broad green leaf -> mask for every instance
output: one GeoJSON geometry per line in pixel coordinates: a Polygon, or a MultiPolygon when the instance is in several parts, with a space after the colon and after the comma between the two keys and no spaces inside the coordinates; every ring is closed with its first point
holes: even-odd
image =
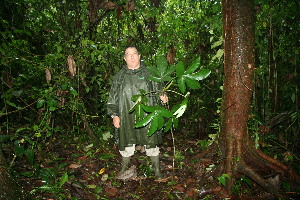
{"type": "Polygon", "coordinates": [[[163,73],[161,73],[161,76],[162,80],[166,82],[172,80],[173,78],[171,77],[172,73],[177,69],[173,66],[169,66],[168,69],[167,67],[163,73]]]}
{"type": "MultiPolygon", "coordinates": [[[[135,95],[130,99],[136,103],[131,107],[129,111],[130,113],[134,111],[134,110],[139,112],[140,114],[141,110],[140,112],[141,108],[141,105],[145,104],[146,102],[147,104],[148,98],[145,96],[146,92],[147,91],[141,90],[139,91],[143,94],[135,95]]],[[[136,115],[138,115],[137,113],[136,115]]]]}
{"type": "Polygon", "coordinates": [[[34,154],[34,150],[30,148],[29,148],[25,150],[24,153],[27,157],[29,162],[29,163],[33,164],[34,160],[34,156],[35,158],[34,154]]]}
{"type": "Polygon", "coordinates": [[[209,75],[211,72],[211,71],[207,69],[204,69],[200,70],[196,73],[189,75],[186,76],[193,79],[194,79],[198,81],[202,80],[209,76],[209,75]]]}
{"type": "Polygon", "coordinates": [[[217,55],[213,56],[212,60],[213,60],[217,58],[220,60],[224,54],[224,49],[219,49],[216,54],[217,55]]]}
{"type": "Polygon", "coordinates": [[[136,128],[143,127],[150,123],[153,118],[154,118],[155,114],[154,112],[148,115],[142,120],[135,125],[134,127],[136,128]]]}
{"type": "Polygon", "coordinates": [[[49,107],[49,111],[51,111],[51,112],[56,110],[56,108],[54,107],[49,107]]]}
{"type": "Polygon", "coordinates": [[[157,77],[160,77],[160,72],[156,67],[152,66],[149,66],[147,67],[150,73],[157,77]]]}
{"type": "Polygon", "coordinates": [[[139,106],[138,105],[136,112],[136,121],[138,121],[144,117],[145,115],[144,109],[142,107],[143,105],[139,106]]]}
{"type": "Polygon", "coordinates": [[[16,104],[12,102],[8,101],[6,101],[7,104],[13,107],[17,108],[16,104]]]}
{"type": "Polygon", "coordinates": [[[223,40],[221,37],[220,40],[215,42],[213,42],[215,43],[211,45],[211,49],[212,49],[223,44],[223,40]]]}
{"type": "Polygon", "coordinates": [[[200,63],[200,57],[196,59],[192,64],[186,71],[185,74],[189,74],[192,73],[199,67],[200,63]]]}
{"type": "Polygon", "coordinates": [[[61,86],[62,91],[63,90],[66,90],[68,86],[68,84],[67,83],[63,83],[61,86]]]}
{"type": "Polygon", "coordinates": [[[172,119],[173,118],[169,119],[165,125],[164,133],[165,132],[166,132],[170,130],[172,126],[172,119]]]}
{"type": "Polygon", "coordinates": [[[157,119],[158,117],[158,125],[157,130],[159,130],[163,128],[165,121],[163,117],[164,116],[158,115],[157,119]]]}
{"type": "Polygon", "coordinates": [[[156,108],[156,106],[152,106],[142,105],[142,107],[146,112],[151,113],[149,112],[154,112],[156,108]]]}
{"type": "Polygon", "coordinates": [[[160,108],[159,113],[161,116],[169,118],[172,117],[172,113],[166,109],[164,108],[160,108]]]}
{"type": "Polygon", "coordinates": [[[172,77],[170,76],[164,76],[162,79],[162,81],[167,82],[171,81],[172,79],[172,77]]]}
{"type": "Polygon", "coordinates": [[[150,127],[148,132],[148,136],[152,136],[154,133],[158,128],[158,125],[159,119],[156,115],[156,117],[152,117],[154,118],[152,119],[150,127]]]}
{"type": "Polygon", "coordinates": [[[129,110],[129,114],[130,113],[134,112],[135,116],[135,120],[138,121],[142,118],[144,117],[144,109],[142,108],[143,104],[139,103],[137,103],[129,110]]]}
{"type": "Polygon", "coordinates": [[[163,57],[159,57],[157,61],[158,68],[161,74],[161,75],[165,74],[166,70],[168,66],[168,63],[166,57],[162,56],[163,57]]]}
{"type": "Polygon", "coordinates": [[[22,155],[25,151],[23,144],[20,144],[17,142],[16,141],[14,145],[16,154],[18,156],[22,155]]]}
{"type": "Polygon", "coordinates": [[[145,90],[141,89],[139,90],[142,95],[146,95],[147,93],[145,90]]]}
{"type": "Polygon", "coordinates": [[[149,71],[152,75],[149,79],[155,82],[169,81],[173,78],[170,76],[175,70],[175,68],[170,66],[171,67],[169,67],[167,59],[164,57],[159,57],[157,60],[157,67],[151,66],[148,67],[149,71]]]}
{"type": "Polygon", "coordinates": [[[150,80],[156,82],[161,82],[162,79],[158,77],[150,76],[152,77],[147,78],[150,80]]]}
{"type": "Polygon", "coordinates": [[[225,186],[226,184],[226,178],[230,178],[231,177],[227,174],[223,174],[223,175],[217,178],[222,185],[225,186]]]}
{"type": "Polygon", "coordinates": [[[65,185],[63,184],[67,182],[69,178],[67,172],[61,177],[61,179],[59,185],[60,188],[62,185],[65,185]]]}
{"type": "Polygon", "coordinates": [[[176,118],[172,118],[173,124],[174,129],[177,129],[179,120],[176,118]]]}
{"type": "Polygon", "coordinates": [[[39,127],[37,126],[39,125],[33,125],[33,130],[36,131],[37,131],[39,127]]]}
{"type": "Polygon", "coordinates": [[[137,101],[138,102],[142,101],[141,100],[141,95],[135,95],[133,96],[132,96],[131,100],[135,102],[137,101]]]}
{"type": "Polygon", "coordinates": [[[144,104],[148,102],[148,98],[144,95],[142,97],[141,103],[144,104]]]}
{"type": "Polygon", "coordinates": [[[174,66],[170,66],[170,67],[166,72],[166,76],[168,76],[172,74],[176,69],[174,66]]]}
{"type": "Polygon", "coordinates": [[[183,77],[180,77],[178,80],[178,84],[179,88],[182,93],[185,93],[186,89],[186,87],[185,82],[183,77]]]}
{"type": "Polygon", "coordinates": [[[181,105],[178,109],[173,115],[175,115],[176,118],[178,118],[182,116],[185,111],[187,107],[187,99],[184,99],[182,103],[181,104],[181,105]]]}
{"type": "Polygon", "coordinates": [[[71,86],[70,91],[73,96],[78,96],[78,94],[76,90],[72,87],[71,86]]]}
{"type": "Polygon", "coordinates": [[[192,89],[199,89],[200,88],[200,84],[197,80],[191,79],[187,77],[186,76],[185,81],[187,86],[192,89]]]}
{"type": "Polygon", "coordinates": [[[184,69],[185,71],[184,66],[184,65],[182,61],[180,61],[176,66],[176,75],[177,77],[181,77],[184,73],[184,69]]]}

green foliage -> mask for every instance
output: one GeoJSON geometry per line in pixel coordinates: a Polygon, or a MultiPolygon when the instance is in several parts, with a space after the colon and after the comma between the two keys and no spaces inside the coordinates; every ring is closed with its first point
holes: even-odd
{"type": "MultiPolygon", "coordinates": [[[[182,127],[188,127],[190,131],[185,135],[190,138],[195,136],[190,134],[195,133],[201,147],[206,148],[212,141],[216,141],[216,133],[220,131],[221,92],[220,88],[223,83],[223,47],[221,1],[174,1],[169,0],[163,1],[156,7],[149,1],[135,1],[135,10],[127,11],[122,3],[113,1],[123,8],[121,16],[115,9],[107,10],[98,8],[93,11],[90,1],[69,1],[3,0],[0,10],[0,74],[1,78],[0,97],[0,142],[12,168],[21,163],[26,169],[26,177],[40,176],[51,184],[36,190],[63,194],[59,185],[68,179],[55,169],[40,170],[36,168],[45,150],[53,149],[54,144],[61,143],[67,147],[72,140],[89,155],[94,156],[93,148],[96,142],[88,148],[91,143],[86,133],[86,124],[81,117],[83,114],[100,140],[100,146],[105,147],[111,140],[113,130],[109,127],[105,114],[105,105],[112,77],[123,65],[123,49],[131,43],[137,46],[152,75],[151,80],[165,85],[160,93],[167,93],[170,98],[169,108],[147,106],[146,94],[143,90],[132,99],[136,103],[132,110],[136,116],[137,126],[147,125],[151,127],[149,135],[158,130],[169,131],[171,127],[178,128],[179,119],[182,127]],[[73,55],[77,71],[74,77],[69,76],[67,59],[69,55],[73,55]],[[47,83],[45,78],[45,70],[50,70],[51,78],[47,83]]],[[[252,109],[253,118],[249,117],[248,130],[257,147],[277,158],[290,163],[298,170],[298,153],[294,147],[297,143],[297,134],[299,130],[299,44],[298,37],[300,31],[298,1],[280,1],[272,2],[256,1],[256,49],[255,84],[252,109]],[[264,126],[269,132],[261,131],[264,126]],[[269,49],[271,43],[274,50],[269,49]]],[[[99,159],[106,161],[112,155],[103,153],[99,159]]],[[[287,182],[284,186],[287,191],[290,187],[287,182]]]]}
{"type": "Polygon", "coordinates": [[[252,181],[250,179],[243,175],[240,179],[238,179],[234,182],[233,189],[233,194],[238,195],[246,194],[250,192],[249,191],[248,188],[252,188],[253,186],[252,181]]]}
{"type": "Polygon", "coordinates": [[[218,177],[217,178],[220,183],[224,186],[226,186],[226,179],[230,179],[230,176],[227,174],[223,174],[222,176],[218,177]]]}
{"type": "Polygon", "coordinates": [[[173,66],[169,65],[167,59],[164,57],[159,57],[157,60],[157,66],[161,66],[158,68],[154,66],[149,65],[147,66],[152,75],[149,79],[156,82],[168,82],[172,80],[172,75],[176,68],[173,66]]]}
{"type": "MultiPolygon", "coordinates": [[[[151,124],[148,133],[149,136],[153,135],[155,132],[160,130],[165,127],[165,132],[169,131],[172,126],[176,128],[178,123],[178,118],[182,116],[186,110],[188,101],[189,92],[184,95],[180,94],[185,98],[179,105],[175,105],[170,111],[162,106],[148,106],[147,104],[148,100],[146,91],[140,89],[140,94],[134,95],[131,100],[135,102],[135,104],[130,110],[130,112],[134,112],[135,118],[137,122],[135,126],[137,128],[147,126],[151,121],[151,124]],[[145,115],[146,112],[149,115],[145,115]]],[[[175,66],[169,66],[166,58],[159,57],[156,66],[149,66],[149,70],[152,74],[149,79],[156,82],[169,82],[161,91],[151,91],[150,93],[166,94],[164,92],[173,92],[179,94],[178,92],[169,89],[173,84],[173,80],[177,78],[178,86],[182,93],[186,93],[186,87],[193,89],[197,89],[201,87],[198,81],[205,79],[210,73],[210,70],[203,69],[195,72],[199,67],[200,63],[200,58],[197,59],[185,70],[182,62],[180,62],[175,66]],[[176,74],[172,73],[176,70],[176,74]]]]}
{"type": "Polygon", "coordinates": [[[179,62],[177,66],[176,67],[176,75],[178,79],[177,80],[179,87],[180,91],[183,93],[187,92],[186,91],[186,86],[188,86],[188,88],[195,89],[199,89],[200,87],[200,85],[198,81],[205,79],[210,73],[210,70],[205,69],[199,70],[199,71],[195,73],[195,69],[196,70],[199,68],[200,64],[200,58],[197,58],[192,64],[185,72],[184,67],[184,66],[182,62],[179,62]]]}

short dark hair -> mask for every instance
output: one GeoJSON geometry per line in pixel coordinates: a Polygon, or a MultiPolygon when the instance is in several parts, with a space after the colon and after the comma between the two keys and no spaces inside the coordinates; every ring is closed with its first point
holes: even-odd
{"type": "Polygon", "coordinates": [[[139,55],[139,52],[136,46],[132,45],[130,45],[126,47],[124,51],[124,55],[125,57],[125,53],[128,48],[135,48],[137,51],[139,55]]]}

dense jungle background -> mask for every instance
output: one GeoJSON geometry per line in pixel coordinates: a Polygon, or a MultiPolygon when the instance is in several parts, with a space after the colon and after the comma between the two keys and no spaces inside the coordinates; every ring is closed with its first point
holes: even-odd
{"type": "MultiPolygon", "coordinates": [[[[50,0],[46,1],[32,0],[2,0],[0,8],[0,68],[1,72],[0,131],[0,199],[10,200],[21,199],[219,199],[300,199],[300,162],[299,158],[300,126],[299,98],[300,4],[299,0],[257,0],[252,1],[188,0],[110,0],[50,0]],[[106,114],[106,102],[113,77],[124,65],[124,49],[130,45],[136,46],[140,52],[143,63],[151,68],[159,81],[165,82],[169,99],[168,109],[173,112],[172,125],[164,117],[168,131],[163,133],[164,141],[161,147],[161,164],[164,180],[154,180],[151,163],[141,148],[137,148],[132,164],[133,168],[123,180],[116,180],[115,176],[120,167],[120,156],[114,142],[114,131],[111,120],[106,114]],[[241,50],[234,60],[243,60],[245,51],[252,52],[255,62],[237,73],[233,73],[235,68],[226,67],[226,56],[233,56],[227,51],[225,44],[233,44],[235,49],[243,49],[244,34],[251,33],[251,22],[254,26],[250,50],[241,50]],[[245,112],[238,116],[246,121],[244,134],[228,134],[231,121],[226,113],[235,103],[228,98],[239,96],[240,90],[247,94],[245,112]],[[226,82],[231,74],[237,74],[236,83],[250,69],[249,82],[240,83],[243,90],[227,87],[226,82]],[[237,36],[226,37],[229,21],[233,27],[238,26],[237,36]],[[206,70],[207,76],[202,76],[194,70],[206,70]],[[248,14],[253,20],[246,24],[248,14]],[[238,143],[230,141],[235,136],[238,143]],[[253,13],[244,12],[248,7],[253,13]],[[253,160],[257,156],[261,161],[253,160]],[[232,145],[238,150],[231,150],[232,145]]],[[[155,130],[165,126],[158,124],[155,130]]]]}

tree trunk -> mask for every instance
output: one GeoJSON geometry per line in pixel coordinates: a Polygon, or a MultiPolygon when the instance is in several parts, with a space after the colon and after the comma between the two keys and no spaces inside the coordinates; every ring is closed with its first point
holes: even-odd
{"type": "MultiPolygon", "coordinates": [[[[254,17],[252,1],[250,0],[223,0],[222,3],[223,16],[224,42],[224,71],[225,75],[224,80],[224,88],[222,105],[221,128],[221,139],[226,145],[225,149],[226,159],[225,164],[226,168],[226,172],[231,178],[237,170],[237,165],[235,164],[242,155],[244,142],[247,131],[247,122],[251,101],[253,85],[254,55],[254,17]]],[[[230,181],[228,181],[228,188],[232,187],[230,181]]]]}
{"type": "MultiPolygon", "coordinates": [[[[231,193],[234,180],[244,175],[253,180],[267,192],[277,197],[281,197],[277,185],[268,182],[266,175],[274,174],[277,175],[286,173],[297,180],[299,176],[277,161],[257,149],[247,133],[247,124],[253,92],[254,53],[254,7],[252,0],[222,0],[224,39],[224,74],[225,72],[224,81],[223,96],[221,116],[221,126],[219,142],[211,146],[208,152],[201,154],[207,157],[212,157],[217,160],[223,160],[223,162],[218,162],[216,168],[205,177],[217,177],[226,174],[231,178],[227,178],[225,184],[228,197],[231,193]]],[[[210,192],[220,191],[211,188],[210,192]]]]}
{"type": "Polygon", "coordinates": [[[6,161],[3,154],[2,155],[2,151],[0,148],[0,183],[1,181],[0,188],[0,200],[17,200],[22,198],[22,195],[20,187],[19,187],[11,176],[7,167],[6,162],[6,161]]]}

